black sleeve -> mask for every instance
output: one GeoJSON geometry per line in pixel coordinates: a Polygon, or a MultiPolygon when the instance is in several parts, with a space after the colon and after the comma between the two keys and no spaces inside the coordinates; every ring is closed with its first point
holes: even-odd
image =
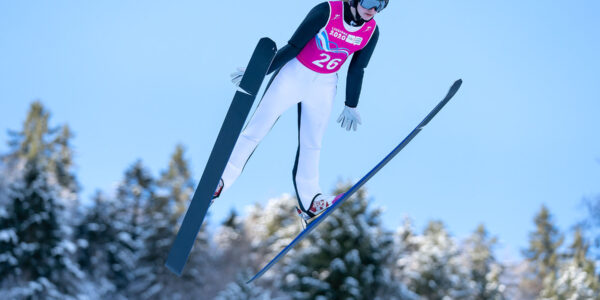
{"type": "Polygon", "coordinates": [[[269,69],[268,74],[278,69],[297,56],[304,47],[319,31],[319,30],[325,26],[329,18],[330,8],[326,1],[315,6],[308,14],[299,26],[285,46],[278,50],[269,69]]]}
{"type": "Polygon", "coordinates": [[[362,84],[364,74],[364,70],[367,66],[375,48],[379,37],[379,27],[377,26],[371,38],[366,46],[362,49],[354,53],[347,73],[346,96],[345,105],[349,107],[355,107],[358,105],[362,84]]]}

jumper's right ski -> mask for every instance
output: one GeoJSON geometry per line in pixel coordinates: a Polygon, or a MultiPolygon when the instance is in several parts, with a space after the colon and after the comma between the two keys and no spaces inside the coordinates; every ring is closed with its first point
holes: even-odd
{"type": "Polygon", "coordinates": [[[181,275],[204,219],[216,188],[242,129],[259,89],[275,55],[276,49],[275,43],[270,38],[262,38],[258,43],[244,74],[228,111],[208,160],[203,174],[186,213],[178,233],[174,241],[165,265],[174,273],[181,275]]]}
{"type": "Polygon", "coordinates": [[[455,94],[462,84],[462,80],[458,79],[451,87],[447,95],[425,118],[399,145],[368,173],[353,186],[340,198],[330,207],[313,221],[287,246],[274,258],[254,276],[246,283],[250,283],[260,277],[285,255],[290,250],[303,239],[342,203],[355,193],[373,176],[382,168],[397,154],[422,130],[455,94]]]}

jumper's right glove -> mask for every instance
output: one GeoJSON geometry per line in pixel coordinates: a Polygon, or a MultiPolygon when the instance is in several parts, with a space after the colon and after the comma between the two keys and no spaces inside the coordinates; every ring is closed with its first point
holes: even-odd
{"type": "Polygon", "coordinates": [[[362,124],[360,116],[357,109],[346,106],[345,105],[343,112],[342,112],[337,120],[338,123],[341,123],[341,127],[343,128],[345,127],[347,131],[350,131],[351,127],[355,132],[358,124],[362,124]]]}
{"type": "Polygon", "coordinates": [[[246,69],[245,67],[238,67],[236,71],[230,74],[231,80],[236,86],[240,86],[239,85],[244,74],[246,69]]]}

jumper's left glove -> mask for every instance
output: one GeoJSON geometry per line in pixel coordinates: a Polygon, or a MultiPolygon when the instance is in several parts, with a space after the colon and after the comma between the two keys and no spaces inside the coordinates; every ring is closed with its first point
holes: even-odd
{"type": "Polygon", "coordinates": [[[357,109],[346,106],[345,105],[343,112],[342,112],[337,120],[338,123],[341,123],[341,127],[343,128],[345,127],[347,131],[350,131],[351,127],[355,132],[358,124],[362,124],[360,116],[357,109]]]}

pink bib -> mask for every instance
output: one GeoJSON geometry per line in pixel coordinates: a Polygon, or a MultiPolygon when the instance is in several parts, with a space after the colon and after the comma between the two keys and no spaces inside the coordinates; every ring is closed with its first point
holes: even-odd
{"type": "Polygon", "coordinates": [[[334,73],[338,71],[346,60],[351,54],[364,48],[370,39],[375,29],[376,23],[374,19],[364,23],[361,27],[352,27],[344,24],[343,8],[343,1],[329,1],[330,13],[328,21],[324,28],[322,28],[316,36],[310,40],[306,46],[301,51],[297,58],[303,65],[312,70],[319,73],[334,73]],[[346,30],[346,26],[350,29],[355,31],[346,30]]]}

